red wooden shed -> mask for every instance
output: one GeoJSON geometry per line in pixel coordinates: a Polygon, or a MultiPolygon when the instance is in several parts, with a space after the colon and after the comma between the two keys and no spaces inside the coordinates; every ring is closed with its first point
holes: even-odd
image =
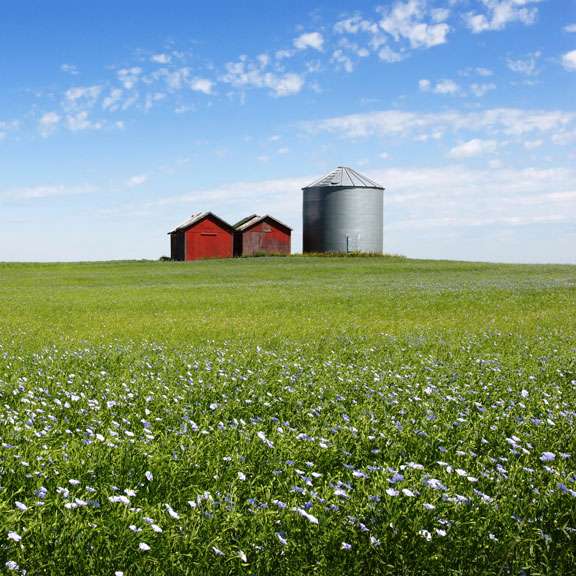
{"type": "Polygon", "coordinates": [[[273,254],[291,254],[291,233],[292,229],[283,223],[269,215],[259,216],[254,214],[242,220],[235,225],[234,256],[252,256],[258,253],[273,254]]]}
{"type": "Polygon", "coordinates": [[[233,256],[234,236],[235,230],[232,226],[211,212],[203,212],[193,216],[181,224],[169,233],[171,237],[171,259],[176,260],[193,260],[213,258],[228,258],[233,256]]]}

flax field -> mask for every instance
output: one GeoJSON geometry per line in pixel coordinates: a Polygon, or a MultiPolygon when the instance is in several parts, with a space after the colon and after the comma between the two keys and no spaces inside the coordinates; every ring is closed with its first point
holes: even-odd
{"type": "Polygon", "coordinates": [[[273,574],[506,575],[525,576],[574,574],[576,553],[576,266],[516,265],[411,260],[398,257],[317,258],[296,256],[195,262],[128,262],[37,264],[0,263],[0,573],[28,575],[94,574],[111,576],[273,574]]]}

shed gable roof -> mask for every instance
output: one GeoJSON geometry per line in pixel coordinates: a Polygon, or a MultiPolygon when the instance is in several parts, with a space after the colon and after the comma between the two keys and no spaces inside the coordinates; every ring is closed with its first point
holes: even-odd
{"type": "Polygon", "coordinates": [[[362,175],[350,168],[346,167],[339,167],[328,174],[310,184],[303,189],[319,187],[330,187],[334,186],[360,188],[371,188],[384,189],[384,187],[362,175]]]}
{"type": "Polygon", "coordinates": [[[232,233],[234,232],[234,227],[224,220],[213,213],[208,211],[209,212],[202,212],[194,215],[179,225],[167,234],[172,234],[178,232],[184,231],[195,225],[203,220],[211,217],[212,219],[216,220],[221,227],[232,233]]]}
{"type": "Polygon", "coordinates": [[[292,228],[275,218],[269,215],[259,216],[254,214],[242,220],[235,225],[235,229],[238,231],[243,232],[249,229],[263,221],[267,220],[277,227],[283,228],[290,232],[292,231],[292,228]]]}

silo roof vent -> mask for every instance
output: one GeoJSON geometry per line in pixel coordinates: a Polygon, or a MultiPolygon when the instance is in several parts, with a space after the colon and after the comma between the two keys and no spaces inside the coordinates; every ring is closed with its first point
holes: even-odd
{"type": "Polygon", "coordinates": [[[304,188],[326,187],[337,186],[341,187],[366,188],[371,188],[384,189],[384,187],[371,180],[348,167],[339,167],[328,174],[310,184],[304,188]]]}

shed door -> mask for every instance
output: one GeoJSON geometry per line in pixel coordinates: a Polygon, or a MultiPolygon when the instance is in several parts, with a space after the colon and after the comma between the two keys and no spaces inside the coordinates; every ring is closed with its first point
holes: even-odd
{"type": "Polygon", "coordinates": [[[196,227],[189,230],[187,234],[186,251],[186,259],[191,260],[211,258],[226,258],[232,256],[232,234],[218,227],[209,221],[204,226],[202,222],[196,227]]]}

